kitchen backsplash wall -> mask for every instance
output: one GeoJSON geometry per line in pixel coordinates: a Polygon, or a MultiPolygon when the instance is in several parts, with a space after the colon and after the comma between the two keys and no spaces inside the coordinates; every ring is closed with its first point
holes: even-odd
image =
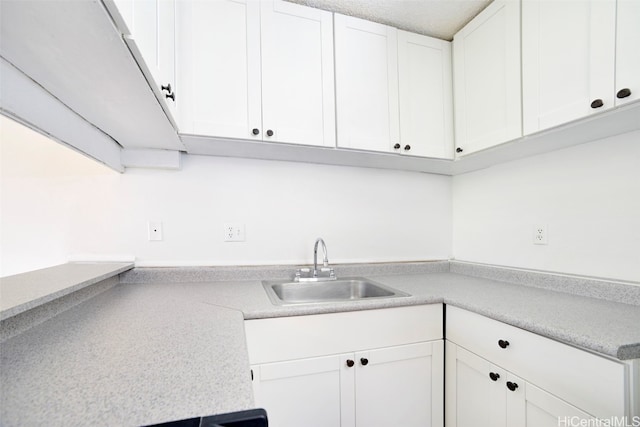
{"type": "Polygon", "coordinates": [[[321,235],[327,243],[331,263],[448,259],[451,255],[459,260],[640,282],[640,131],[496,166],[453,178],[421,173],[202,156],[183,156],[182,171],[131,169],[121,175],[6,119],[2,119],[2,155],[0,251],[0,277],[79,259],[135,258],[140,266],[246,265],[312,262],[312,242],[321,235]],[[222,228],[225,222],[239,222],[246,226],[246,242],[223,243],[222,228]],[[163,242],[148,242],[148,220],[163,221],[163,242]],[[541,224],[547,228],[548,245],[533,245],[533,227],[541,224]]]}
{"type": "Polygon", "coordinates": [[[447,259],[451,254],[451,177],[418,173],[258,160],[185,155],[181,171],[133,169],[112,179],[93,177],[75,183],[74,192],[81,195],[75,212],[79,213],[72,229],[71,247],[75,254],[118,253],[134,253],[138,266],[191,265],[244,265],[312,262],[314,240],[322,236],[327,244],[330,263],[447,259]],[[246,242],[223,242],[224,223],[240,223],[245,225],[246,242]],[[163,242],[149,242],[147,236],[147,220],[163,221],[163,242]]]}
{"type": "Polygon", "coordinates": [[[109,259],[134,256],[139,266],[246,265],[312,262],[314,238],[323,237],[327,244],[330,263],[449,259],[451,255],[451,177],[409,172],[203,156],[183,156],[182,171],[130,169],[124,174],[117,174],[38,135],[29,137],[27,132],[22,138],[3,138],[2,251],[2,276],[62,263],[70,259],[109,259]],[[244,223],[246,242],[223,242],[223,223],[244,223]],[[163,242],[148,242],[147,225],[148,220],[163,221],[163,242]],[[5,171],[5,163],[13,166],[5,171]]]}
{"type": "Polygon", "coordinates": [[[487,169],[453,177],[453,251],[456,259],[484,263],[640,282],[640,132],[634,132],[504,164],[487,169]],[[533,228],[540,224],[547,227],[548,245],[533,245],[533,228]]]}

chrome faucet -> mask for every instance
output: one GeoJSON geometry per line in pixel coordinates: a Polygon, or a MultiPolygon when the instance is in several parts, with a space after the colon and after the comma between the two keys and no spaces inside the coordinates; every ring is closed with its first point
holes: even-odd
{"type": "Polygon", "coordinates": [[[301,268],[296,271],[294,281],[299,282],[312,282],[336,280],[336,276],[333,268],[329,268],[326,244],[322,238],[317,238],[314,245],[314,260],[313,271],[309,268],[301,268]],[[318,265],[318,245],[321,244],[324,257],[323,260],[323,265],[319,270],[318,265]]]}
{"type": "Polygon", "coordinates": [[[322,238],[317,238],[314,245],[314,262],[313,277],[317,277],[318,275],[318,265],[317,260],[318,244],[321,243],[324,256],[323,263],[323,267],[328,267],[328,261],[326,244],[322,238]]]}

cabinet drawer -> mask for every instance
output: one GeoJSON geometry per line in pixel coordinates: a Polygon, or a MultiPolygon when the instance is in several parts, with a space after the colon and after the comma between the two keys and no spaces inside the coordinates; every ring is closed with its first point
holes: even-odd
{"type": "Polygon", "coordinates": [[[596,417],[603,418],[628,415],[629,411],[626,395],[626,387],[627,365],[555,341],[541,336],[468,311],[447,306],[446,339],[453,342],[540,387],[596,417]],[[498,344],[501,340],[505,349],[498,344]]]}
{"type": "Polygon", "coordinates": [[[421,342],[442,339],[443,335],[443,313],[441,304],[427,305],[302,316],[249,320],[245,321],[245,327],[250,363],[254,364],[305,358],[421,342]]]}

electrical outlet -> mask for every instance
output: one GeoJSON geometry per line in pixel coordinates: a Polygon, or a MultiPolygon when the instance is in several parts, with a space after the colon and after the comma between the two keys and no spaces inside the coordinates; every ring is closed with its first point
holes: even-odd
{"type": "Polygon", "coordinates": [[[245,241],[245,228],[244,224],[238,223],[225,223],[223,226],[223,238],[225,242],[236,242],[245,241]]]}
{"type": "Polygon", "coordinates": [[[533,244],[540,245],[547,245],[548,243],[548,233],[547,226],[545,225],[536,225],[533,230],[533,244]]]}
{"type": "Polygon", "coordinates": [[[161,241],[163,240],[162,229],[162,222],[160,221],[148,221],[148,240],[151,241],[161,241]]]}

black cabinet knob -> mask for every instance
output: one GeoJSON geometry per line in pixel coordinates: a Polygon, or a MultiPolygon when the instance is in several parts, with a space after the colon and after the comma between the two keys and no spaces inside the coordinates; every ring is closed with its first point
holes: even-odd
{"type": "Polygon", "coordinates": [[[346,361],[346,365],[349,367],[353,367],[354,365],[354,361],[350,359],[349,359],[346,361]]]}
{"type": "Polygon", "coordinates": [[[408,145],[405,145],[404,149],[405,151],[409,151],[411,148],[411,146],[407,144],[408,145]]]}
{"type": "Polygon", "coordinates": [[[501,349],[505,349],[510,345],[509,341],[503,340],[499,340],[498,343],[499,347],[503,348],[501,349]]]}
{"type": "Polygon", "coordinates": [[[172,91],[171,85],[170,83],[166,85],[161,85],[161,91],[167,91],[169,93],[173,92],[172,91]]]}
{"type": "Polygon", "coordinates": [[[490,371],[489,376],[492,381],[497,381],[500,377],[501,376],[497,373],[491,372],[490,371]]]}
{"type": "Polygon", "coordinates": [[[591,104],[591,108],[595,109],[598,108],[602,107],[604,104],[602,100],[603,99],[595,99],[591,104]]]}
{"type": "Polygon", "coordinates": [[[463,149],[459,147],[457,149],[456,147],[456,152],[459,153],[463,152],[463,149]]]}
{"type": "Polygon", "coordinates": [[[627,88],[624,88],[617,92],[616,97],[620,99],[626,98],[627,97],[631,95],[631,90],[627,88]]]}
{"type": "Polygon", "coordinates": [[[260,132],[258,128],[253,128],[252,133],[254,135],[258,135],[260,132]]]}
{"type": "Polygon", "coordinates": [[[175,93],[171,92],[172,93],[165,94],[165,98],[171,99],[171,100],[175,102],[175,93]]]}
{"type": "Polygon", "coordinates": [[[273,136],[274,132],[270,129],[269,130],[268,129],[266,133],[269,137],[273,136]]]}
{"type": "Polygon", "coordinates": [[[363,366],[366,366],[369,362],[367,358],[361,358],[360,361],[363,366]]]}
{"type": "Polygon", "coordinates": [[[401,145],[398,143],[397,143],[392,147],[397,150],[398,149],[400,149],[401,145]]]}
{"type": "Polygon", "coordinates": [[[519,384],[508,381],[507,382],[506,384],[507,388],[511,391],[515,391],[518,387],[518,385],[519,384]]]}

